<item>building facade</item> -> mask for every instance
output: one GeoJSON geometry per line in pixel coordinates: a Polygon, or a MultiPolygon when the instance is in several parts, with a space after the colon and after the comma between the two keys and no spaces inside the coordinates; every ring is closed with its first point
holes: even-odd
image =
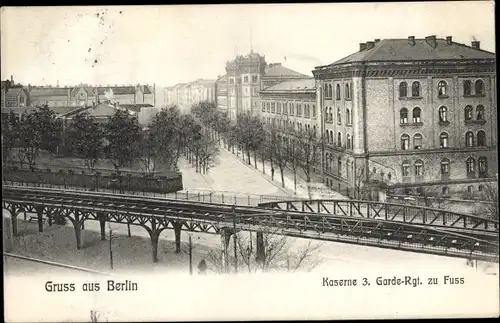
{"type": "Polygon", "coordinates": [[[354,193],[360,182],[382,182],[397,191],[419,194],[426,190],[442,195],[447,195],[455,192],[481,190],[484,181],[491,180],[497,176],[497,129],[495,54],[480,49],[480,43],[475,41],[469,46],[453,42],[452,37],[441,39],[431,36],[419,40],[412,36],[407,39],[376,40],[360,44],[359,51],[330,65],[317,67],[313,71],[317,89],[317,104],[321,111],[321,131],[329,143],[322,162],[325,182],[334,189],[354,193]]]}
{"type": "Polygon", "coordinates": [[[266,64],[265,57],[251,51],[247,56],[238,56],[233,60],[226,63],[227,87],[227,109],[231,120],[235,120],[237,115],[245,112],[249,112],[255,115],[259,115],[261,108],[260,96],[259,92],[266,88],[288,80],[307,79],[308,76],[284,67],[281,63],[276,63],[266,64]]]}
{"type": "Polygon", "coordinates": [[[319,136],[320,122],[321,119],[317,107],[316,97],[315,80],[311,78],[303,80],[287,81],[269,87],[260,91],[261,106],[260,115],[264,123],[273,125],[279,129],[293,128],[298,131],[303,130],[310,130],[315,131],[319,136]]]}
{"type": "Polygon", "coordinates": [[[199,79],[189,83],[180,83],[174,86],[165,88],[165,105],[169,106],[176,105],[180,109],[188,112],[193,105],[203,101],[215,102],[216,98],[216,81],[214,80],[199,79]]]}
{"type": "Polygon", "coordinates": [[[216,105],[219,110],[228,113],[228,91],[227,76],[225,75],[223,76],[219,76],[216,81],[215,86],[216,105]]]}

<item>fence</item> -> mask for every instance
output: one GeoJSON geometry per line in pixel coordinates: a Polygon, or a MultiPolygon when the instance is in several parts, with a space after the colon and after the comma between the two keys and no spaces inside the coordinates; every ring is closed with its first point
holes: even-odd
{"type": "Polygon", "coordinates": [[[61,186],[65,188],[72,187],[79,187],[84,189],[97,190],[105,190],[132,191],[162,193],[169,193],[184,189],[182,188],[182,175],[178,174],[170,177],[164,176],[156,176],[152,177],[129,173],[122,175],[118,175],[115,173],[102,174],[98,172],[94,173],[85,173],[85,171],[78,173],[71,171],[65,171],[61,169],[57,172],[52,172],[49,168],[45,171],[33,171],[13,168],[9,169],[4,168],[3,175],[3,179],[4,183],[12,183],[16,182],[54,186],[61,186]]]}
{"type": "Polygon", "coordinates": [[[198,201],[200,202],[217,203],[232,205],[234,204],[239,205],[243,205],[256,206],[260,203],[286,200],[289,198],[285,196],[265,195],[255,195],[251,194],[247,195],[235,192],[221,191],[193,190],[184,191],[166,194],[166,197],[181,200],[198,201]]]}

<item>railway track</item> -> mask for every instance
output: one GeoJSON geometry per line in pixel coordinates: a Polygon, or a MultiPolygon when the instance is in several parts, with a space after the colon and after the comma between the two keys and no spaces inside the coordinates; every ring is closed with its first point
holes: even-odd
{"type": "Polygon", "coordinates": [[[431,253],[444,254],[456,253],[463,256],[475,253],[477,257],[484,258],[498,257],[498,235],[480,230],[465,232],[436,227],[370,218],[348,217],[335,215],[239,206],[229,206],[225,204],[180,201],[160,198],[105,193],[10,187],[4,186],[3,201],[13,205],[40,206],[54,211],[69,210],[79,211],[88,214],[88,219],[97,219],[96,213],[101,212],[112,215],[106,221],[144,225],[153,220],[168,229],[170,222],[182,223],[182,230],[219,233],[221,229],[234,227],[238,230],[269,232],[298,237],[370,245],[389,248],[394,248],[431,253]]]}

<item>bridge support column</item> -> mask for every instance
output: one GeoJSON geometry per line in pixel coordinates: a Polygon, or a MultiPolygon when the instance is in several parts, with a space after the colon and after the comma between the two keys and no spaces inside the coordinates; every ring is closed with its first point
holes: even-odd
{"type": "Polygon", "coordinates": [[[47,213],[48,222],[49,226],[52,226],[53,222],[53,213],[56,213],[53,211],[48,210],[47,213]]]}
{"type": "Polygon", "coordinates": [[[228,249],[231,236],[232,232],[232,230],[228,229],[222,229],[221,233],[222,257],[221,261],[225,272],[229,272],[229,260],[228,249]]]}
{"type": "Polygon", "coordinates": [[[265,251],[264,236],[262,232],[257,232],[256,235],[256,261],[258,265],[263,265],[265,261],[265,251]]]}
{"type": "Polygon", "coordinates": [[[100,212],[97,213],[97,217],[99,220],[101,237],[101,241],[105,241],[106,240],[105,227],[106,221],[106,217],[104,213],[100,212]]]}
{"type": "Polygon", "coordinates": [[[35,209],[37,214],[38,230],[41,234],[43,231],[43,207],[38,207],[38,205],[35,209]]]}
{"type": "Polygon", "coordinates": [[[18,214],[17,212],[10,210],[9,210],[11,214],[12,232],[14,237],[18,236],[17,218],[18,214]]]}
{"type": "Polygon", "coordinates": [[[181,251],[181,230],[182,224],[179,222],[173,222],[174,231],[175,235],[175,253],[180,253],[181,251]]]}

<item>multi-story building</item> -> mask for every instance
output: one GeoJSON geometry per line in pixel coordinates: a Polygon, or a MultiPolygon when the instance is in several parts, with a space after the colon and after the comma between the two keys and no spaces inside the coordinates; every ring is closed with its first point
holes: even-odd
{"type": "Polygon", "coordinates": [[[319,136],[320,122],[319,112],[317,108],[315,82],[314,78],[291,81],[285,81],[260,91],[261,107],[260,113],[263,120],[266,124],[271,124],[281,129],[292,127],[298,131],[309,129],[316,132],[319,136]]]}
{"type": "Polygon", "coordinates": [[[216,81],[215,86],[215,93],[216,105],[219,110],[228,113],[228,97],[227,76],[225,75],[223,76],[219,76],[216,81]]]}
{"type": "Polygon", "coordinates": [[[215,89],[215,81],[213,80],[198,79],[198,80],[188,83],[180,83],[174,86],[165,88],[165,105],[175,105],[182,110],[189,111],[192,105],[205,101],[215,102],[216,98],[215,89]]]}
{"type": "Polygon", "coordinates": [[[259,91],[265,88],[287,80],[302,79],[308,78],[307,76],[287,68],[280,63],[274,63],[267,65],[265,57],[251,51],[249,55],[245,56],[238,56],[232,61],[226,62],[226,73],[228,81],[227,86],[227,105],[230,118],[234,120],[239,113],[248,112],[258,115],[261,107],[260,100],[259,91]]]}
{"type": "Polygon", "coordinates": [[[465,190],[482,190],[482,182],[497,177],[497,127],[495,54],[480,49],[480,41],[473,41],[471,46],[453,42],[452,37],[442,39],[431,36],[419,40],[412,36],[407,39],[377,39],[360,44],[359,51],[329,65],[316,67],[313,72],[317,85],[317,104],[321,112],[321,130],[329,144],[324,157],[324,177],[327,185],[336,189],[351,189],[357,187],[360,178],[365,182],[381,181],[398,190],[417,193],[427,189],[443,195],[465,190]]]}

